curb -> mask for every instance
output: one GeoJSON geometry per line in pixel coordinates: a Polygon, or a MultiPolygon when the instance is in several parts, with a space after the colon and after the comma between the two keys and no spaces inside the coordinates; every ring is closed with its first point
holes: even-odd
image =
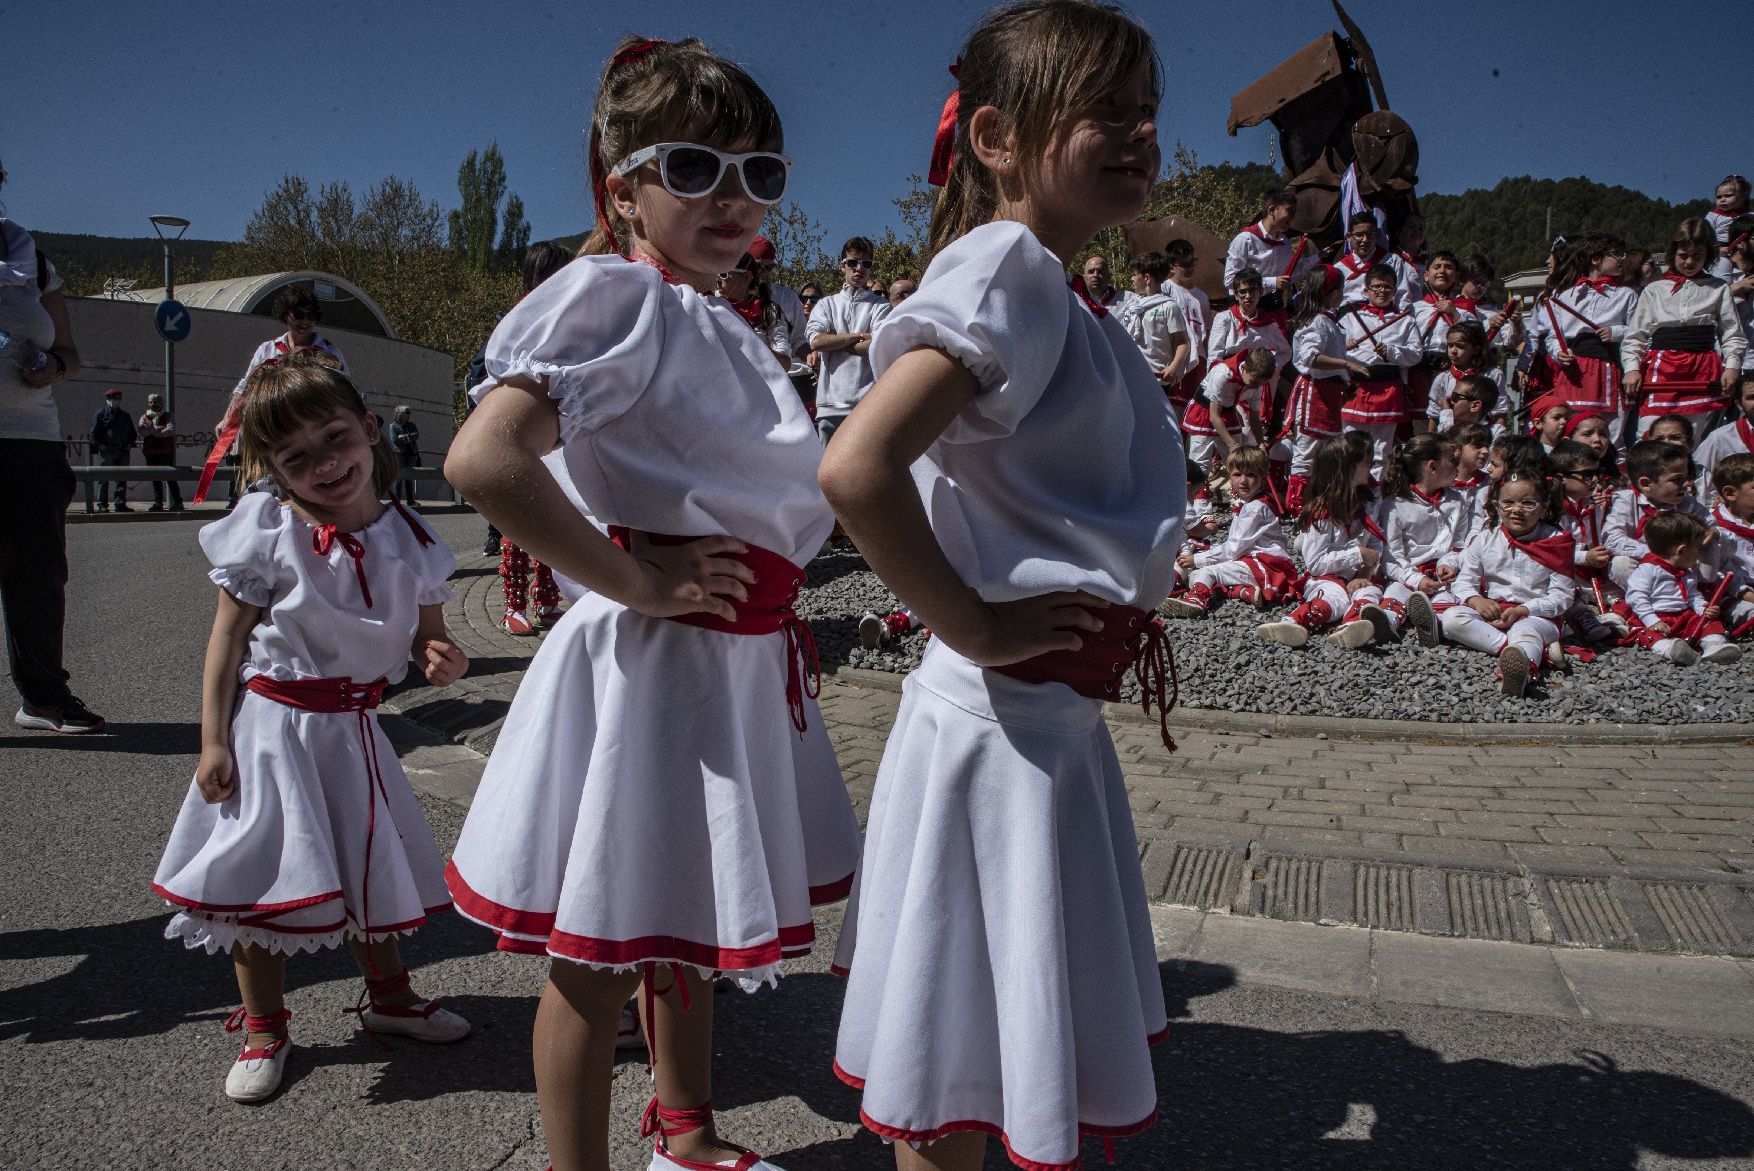
{"type": "MultiPolygon", "coordinates": [[[[1599,744],[1636,746],[1754,744],[1754,723],[1663,725],[1592,723],[1556,724],[1529,723],[1493,724],[1382,720],[1225,711],[1221,709],[1180,708],[1170,713],[1167,722],[1172,729],[1258,736],[1264,728],[1268,734],[1336,740],[1404,742],[1438,745],[1573,746],[1583,736],[1599,744]]],[[[842,665],[824,672],[858,686],[899,693],[906,675],[842,665]]],[[[1112,721],[1156,726],[1156,716],[1146,716],[1136,704],[1108,703],[1103,714],[1112,721]]]]}

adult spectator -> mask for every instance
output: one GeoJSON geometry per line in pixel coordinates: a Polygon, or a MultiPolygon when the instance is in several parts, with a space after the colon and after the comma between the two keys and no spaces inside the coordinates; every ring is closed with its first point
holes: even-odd
{"type": "Polygon", "coordinates": [[[783,368],[789,370],[791,363],[790,330],[780,313],[772,295],[771,286],[757,277],[758,266],[750,253],[745,253],[731,270],[720,274],[718,292],[761,338],[783,368]]]}
{"type": "Polygon", "coordinates": [[[868,288],[875,248],[867,238],[853,237],[843,245],[839,264],[844,282],[842,290],[817,302],[808,321],[807,334],[811,348],[820,358],[816,405],[816,422],[820,438],[825,447],[846,417],[874,384],[874,374],[868,356],[873,331],[889,316],[890,305],[868,288]]]}
{"type": "MultiPolygon", "coordinates": [[[[143,459],[148,466],[176,466],[176,444],[174,422],[171,415],[164,409],[162,394],[150,393],[147,398],[147,408],[138,421],[143,459]]],[[[167,487],[170,500],[170,511],[179,512],[184,510],[178,480],[156,480],[152,481],[154,502],[148,511],[156,512],[164,510],[167,487]]]]}
{"type": "Polygon", "coordinates": [[[889,286],[887,299],[892,309],[898,306],[915,292],[918,287],[917,280],[910,276],[902,276],[891,282],[889,286]]]}
{"type": "Polygon", "coordinates": [[[753,259],[756,282],[766,288],[768,297],[775,308],[784,327],[787,347],[784,357],[787,373],[795,388],[806,403],[814,400],[814,374],[808,362],[810,352],[807,331],[810,308],[804,305],[799,293],[774,280],[777,269],[777,252],[773,244],[763,236],[757,236],[750,246],[748,255],[753,259]]]}
{"type": "MultiPolygon", "coordinates": [[[[404,404],[396,406],[389,430],[392,447],[396,454],[400,468],[404,470],[422,466],[418,427],[413,420],[410,407],[404,404]]],[[[411,507],[416,503],[416,481],[412,478],[400,479],[403,501],[411,507]]]]}
{"type": "MultiPolygon", "coordinates": [[[[131,461],[131,452],[138,440],[138,433],[134,422],[122,405],[123,391],[111,387],[105,394],[105,405],[94,414],[89,433],[92,454],[97,465],[104,467],[127,467],[131,461]]],[[[97,512],[110,512],[112,484],[114,489],[114,507],[116,512],[132,512],[126,501],[127,480],[99,480],[97,512]]]]}
{"type": "Polygon", "coordinates": [[[300,286],[286,288],[276,299],[273,313],[287,328],[286,333],[259,345],[234,389],[225,414],[216,427],[216,440],[195,497],[196,504],[204,501],[212,472],[222,454],[226,465],[234,469],[229,491],[227,508],[234,506],[240,492],[236,435],[243,395],[251,373],[264,362],[298,352],[314,352],[328,356],[344,375],[349,373],[345,358],[337,347],[316,332],[321,314],[320,302],[311,288],[300,286]]]}
{"type": "Polygon", "coordinates": [[[1226,289],[1233,289],[1237,273],[1251,268],[1263,275],[1263,294],[1288,296],[1298,279],[1321,260],[1314,245],[1294,243],[1288,235],[1296,208],[1296,194],[1288,189],[1280,189],[1263,196],[1261,218],[1246,227],[1233,238],[1227,250],[1222,280],[1226,289]]]}
{"type": "MultiPolygon", "coordinates": [[[[0,326],[14,341],[0,363],[0,500],[0,608],[4,612],[11,679],[22,700],[13,722],[22,727],[70,733],[101,732],[105,722],[72,694],[62,660],[67,576],[65,516],[75,491],[75,479],[68,462],[53,387],[79,372],[81,360],[72,335],[60,276],[24,227],[0,216],[0,326]],[[44,355],[21,365],[24,346],[44,355]]],[[[0,167],[0,188],[6,173],[0,167]]]]}
{"type": "Polygon", "coordinates": [[[1081,271],[1087,292],[1096,303],[1118,314],[1125,312],[1126,307],[1137,298],[1129,291],[1117,289],[1113,285],[1107,259],[1099,253],[1086,259],[1081,271]]]}

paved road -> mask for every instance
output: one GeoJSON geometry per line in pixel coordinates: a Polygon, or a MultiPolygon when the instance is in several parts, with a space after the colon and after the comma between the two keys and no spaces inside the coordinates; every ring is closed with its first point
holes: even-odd
{"type": "MultiPolygon", "coordinates": [[[[198,660],[212,609],[191,522],[75,526],[71,661],[79,692],[112,719],[111,736],[87,740],[0,730],[0,828],[0,1108],[0,1167],[541,1168],[527,1044],[541,962],[490,952],[487,935],[449,916],[415,937],[408,949],[423,982],[476,1022],[477,1033],[456,1049],[374,1048],[341,1013],[358,989],[348,964],[332,955],[294,961],[289,996],[298,1046],[285,1093],[257,1109],[226,1104],[219,1087],[235,1045],[219,1029],[236,996],[225,961],[185,951],[159,938],[166,915],[145,887],[196,758],[198,660]]],[[[1746,1038],[1720,1035],[1754,999],[1754,978],[1745,962],[1627,955],[1633,988],[1699,989],[1678,999],[1699,1009],[1658,1028],[1624,1021],[1661,1020],[1659,1000],[1516,1003],[1529,963],[1552,964],[1552,949],[1478,943],[1399,982],[1385,964],[1399,944],[1381,934],[1162,910],[1164,982],[1177,1023],[1157,1058],[1164,1122],[1118,1148],[1123,1167],[1754,1167],[1754,1065],[1746,1038]],[[1476,1003],[1445,986],[1493,989],[1516,1014],[1419,1002],[1476,1003]]],[[[727,1132],[756,1142],[790,1171],[847,1171],[887,1166],[886,1152],[856,1126],[856,1097],[826,1071],[841,993],[818,959],[759,996],[722,995],[718,1096],[727,1132]]],[[[644,1094],[643,1067],[629,1059],[616,1079],[617,1167],[646,1166],[633,1132],[644,1094]]],[[[435,796],[424,802],[442,842],[454,840],[461,810],[435,796]]],[[[435,527],[461,551],[479,538],[473,518],[441,518],[435,527]]],[[[435,778],[461,759],[429,747],[435,778]]]]}

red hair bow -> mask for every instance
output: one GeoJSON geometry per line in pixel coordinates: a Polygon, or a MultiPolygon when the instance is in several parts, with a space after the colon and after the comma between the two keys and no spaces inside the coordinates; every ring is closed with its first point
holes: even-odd
{"type": "MultiPolygon", "coordinates": [[[[616,238],[608,214],[608,203],[605,168],[597,152],[593,151],[590,160],[593,199],[596,213],[597,226],[607,240],[613,244],[616,238]]],[[[610,60],[608,69],[613,70],[639,61],[661,46],[669,45],[668,41],[647,39],[634,42],[617,51],[610,60]]]]}
{"type": "MultiPolygon", "coordinates": [[[[959,100],[960,90],[958,85],[947,98],[941,114],[935,137],[927,179],[929,184],[941,187],[946,184],[951,166],[957,125],[959,118],[959,100]]],[[[953,77],[959,77],[961,63],[959,59],[948,68],[953,77]]]]}

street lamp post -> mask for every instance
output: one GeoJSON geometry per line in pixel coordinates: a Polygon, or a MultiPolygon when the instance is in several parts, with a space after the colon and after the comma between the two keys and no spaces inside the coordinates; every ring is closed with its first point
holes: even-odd
{"type": "MultiPolygon", "coordinates": [[[[151,215],[149,219],[163,244],[164,274],[164,295],[166,300],[175,300],[175,294],[172,243],[181,237],[191,223],[185,218],[169,215],[151,215]],[[166,229],[172,230],[173,234],[166,236],[166,229]]],[[[175,419],[174,383],[175,377],[174,344],[168,339],[164,342],[165,396],[166,411],[175,419]]]]}

